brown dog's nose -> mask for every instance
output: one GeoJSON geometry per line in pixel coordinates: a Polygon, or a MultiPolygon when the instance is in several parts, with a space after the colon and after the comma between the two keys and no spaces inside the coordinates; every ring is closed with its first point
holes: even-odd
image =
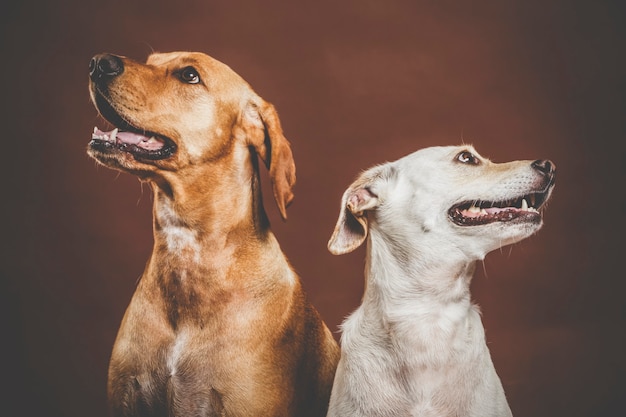
{"type": "Polygon", "coordinates": [[[99,54],[92,58],[89,64],[89,73],[91,80],[96,81],[103,79],[109,79],[119,75],[124,71],[124,66],[120,57],[110,54],[99,54]]]}
{"type": "Polygon", "coordinates": [[[554,176],[555,170],[555,165],[552,161],[548,160],[537,160],[533,162],[532,162],[531,166],[536,170],[540,172],[544,175],[550,177],[554,176]]]}

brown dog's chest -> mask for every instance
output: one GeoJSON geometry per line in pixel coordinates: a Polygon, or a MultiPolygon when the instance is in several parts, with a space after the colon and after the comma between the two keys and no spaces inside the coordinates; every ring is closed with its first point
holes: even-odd
{"type": "Polygon", "coordinates": [[[207,286],[202,283],[206,278],[184,269],[170,271],[159,278],[158,292],[160,296],[167,322],[172,328],[176,329],[183,324],[190,323],[200,328],[204,327],[208,321],[220,320],[217,316],[223,313],[233,299],[233,293],[217,286],[207,286]]]}
{"type": "Polygon", "coordinates": [[[284,415],[294,401],[292,395],[276,396],[276,392],[287,393],[294,389],[294,373],[282,369],[297,369],[298,354],[293,354],[302,347],[293,342],[293,335],[302,331],[300,322],[290,320],[293,315],[302,316],[301,305],[293,300],[302,300],[301,288],[293,283],[287,263],[269,271],[259,267],[258,262],[229,264],[225,261],[239,253],[234,250],[221,251],[196,245],[200,240],[190,232],[178,229],[173,238],[160,240],[129,306],[116,341],[110,365],[109,397],[115,406],[125,410],[118,415],[162,415],[166,416],[213,415],[284,415]],[[127,412],[129,408],[146,407],[151,410],[165,409],[165,414],[153,411],[147,414],[127,412]],[[287,279],[268,281],[266,277],[274,274],[287,279]]]}
{"type": "MultiPolygon", "coordinates": [[[[240,387],[256,377],[249,371],[263,365],[249,365],[263,359],[262,355],[251,354],[252,350],[262,351],[265,341],[256,339],[253,323],[238,316],[227,299],[234,297],[222,293],[221,308],[207,310],[201,289],[179,283],[171,287],[166,307],[147,301],[141,285],[134,297],[118,335],[110,363],[109,391],[114,394],[112,407],[123,409],[118,415],[182,416],[197,415],[215,416],[223,415],[224,404],[222,395],[227,392],[231,398],[255,398],[240,387]],[[245,367],[241,367],[240,355],[249,357],[245,367]]],[[[259,312],[251,312],[250,316],[257,316],[259,312]]]]}
{"type": "Polygon", "coordinates": [[[191,415],[221,416],[224,407],[220,391],[215,387],[221,383],[213,376],[221,370],[215,368],[209,369],[203,364],[215,362],[212,354],[208,351],[198,352],[191,348],[193,340],[187,330],[176,335],[172,341],[161,344],[159,348],[153,349],[151,344],[142,345],[137,339],[133,341],[135,350],[123,352],[115,351],[111,359],[109,385],[114,415],[153,416],[186,416],[191,415]]]}

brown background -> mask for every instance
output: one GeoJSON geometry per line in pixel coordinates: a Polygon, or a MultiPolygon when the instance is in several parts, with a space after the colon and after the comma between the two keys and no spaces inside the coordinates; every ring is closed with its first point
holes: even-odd
{"type": "Polygon", "coordinates": [[[286,135],[292,143],[298,170],[296,198],[285,224],[278,220],[274,203],[266,201],[278,238],[313,300],[332,330],[358,305],[362,290],[363,250],[341,257],[330,256],[325,247],[336,219],[340,195],[359,170],[430,145],[473,143],[482,154],[498,162],[519,159],[550,158],[558,165],[557,189],[546,213],[546,226],[537,236],[488,256],[475,277],[472,295],[482,308],[490,350],[516,416],[615,416],[623,412],[626,389],[626,276],[623,272],[626,162],[625,129],[625,16],[617,2],[593,1],[336,1],[296,2],[64,0],[35,5],[9,0],[1,12],[2,187],[2,359],[3,415],[104,416],[107,361],[119,322],[151,249],[151,194],[135,178],[98,167],[84,154],[93,126],[99,123],[87,93],[87,66],[91,56],[106,50],[143,60],[151,50],[201,50],[230,65],[279,111],[286,135]]]}

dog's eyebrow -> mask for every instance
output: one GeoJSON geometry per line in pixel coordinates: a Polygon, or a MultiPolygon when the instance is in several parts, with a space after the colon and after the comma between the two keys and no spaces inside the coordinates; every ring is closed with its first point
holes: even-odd
{"type": "Polygon", "coordinates": [[[199,65],[199,61],[193,58],[187,57],[180,59],[178,63],[180,66],[185,66],[192,65],[197,66],[199,65]]]}
{"type": "MultiPolygon", "coordinates": [[[[197,59],[190,57],[173,56],[168,59],[157,59],[153,61],[155,62],[150,62],[151,64],[160,66],[167,65],[183,66],[188,65],[199,65],[199,61],[197,59]]],[[[164,57],[159,57],[162,58],[164,57]]]]}

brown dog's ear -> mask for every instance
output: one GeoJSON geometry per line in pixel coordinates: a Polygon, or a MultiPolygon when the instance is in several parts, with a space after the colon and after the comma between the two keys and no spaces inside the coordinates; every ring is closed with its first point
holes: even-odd
{"type": "Polygon", "coordinates": [[[362,185],[354,186],[354,184],[343,193],[339,217],[333,233],[328,243],[328,248],[331,253],[337,255],[344,254],[352,251],[359,247],[366,239],[368,231],[368,226],[367,211],[375,208],[378,204],[378,197],[371,192],[368,188],[362,185]]]}
{"type": "Polygon", "coordinates": [[[294,196],[292,190],[296,180],[295,165],[289,141],[284,137],[277,112],[271,104],[259,99],[257,103],[249,102],[245,110],[244,117],[247,127],[252,126],[254,131],[248,130],[248,140],[268,169],[272,183],[274,197],[283,220],[287,219],[286,209],[292,201],[294,196]]]}

